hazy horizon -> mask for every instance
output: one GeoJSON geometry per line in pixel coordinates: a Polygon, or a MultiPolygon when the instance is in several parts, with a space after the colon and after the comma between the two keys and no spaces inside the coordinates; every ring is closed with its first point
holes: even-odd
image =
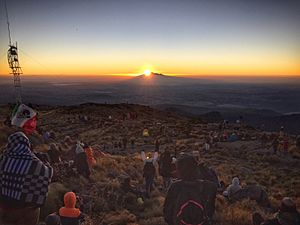
{"type": "MultiPolygon", "coordinates": [[[[259,76],[283,74],[290,75],[300,75],[300,47],[299,43],[300,33],[300,2],[296,0],[277,1],[265,0],[242,1],[236,0],[217,0],[213,1],[203,0],[199,1],[161,0],[145,1],[141,0],[89,1],[76,0],[46,1],[26,0],[7,1],[13,43],[18,42],[20,63],[25,74],[76,74],[80,75],[111,74],[138,75],[147,69],[165,74],[208,75],[254,75],[259,76]]],[[[0,74],[9,74],[9,69],[5,58],[8,47],[8,35],[3,0],[0,4],[0,74]]]]}

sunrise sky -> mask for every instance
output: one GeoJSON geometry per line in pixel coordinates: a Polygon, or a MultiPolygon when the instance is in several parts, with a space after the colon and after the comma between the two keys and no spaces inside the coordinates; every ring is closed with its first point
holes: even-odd
{"type": "MultiPolygon", "coordinates": [[[[171,75],[300,75],[300,0],[163,0],[54,0],[50,1],[42,0],[7,0],[13,41],[18,41],[21,66],[25,74],[36,75],[126,75],[141,74],[145,69],[171,75]]],[[[4,1],[0,1],[0,74],[4,75],[9,73],[6,57],[8,38],[4,7],[4,1]]]]}

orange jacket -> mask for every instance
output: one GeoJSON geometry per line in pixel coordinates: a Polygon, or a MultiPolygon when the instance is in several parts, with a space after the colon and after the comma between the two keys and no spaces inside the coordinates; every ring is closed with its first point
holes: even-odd
{"type": "Polygon", "coordinates": [[[94,157],[94,153],[92,148],[91,147],[87,147],[86,149],[85,147],[85,151],[87,158],[87,159],[89,166],[92,166],[96,164],[96,161],[94,157]]]}
{"type": "Polygon", "coordinates": [[[79,209],[75,208],[76,202],[76,196],[74,192],[67,192],[64,196],[64,201],[65,207],[60,208],[59,213],[60,216],[65,217],[75,218],[79,217],[81,213],[79,209]]]}

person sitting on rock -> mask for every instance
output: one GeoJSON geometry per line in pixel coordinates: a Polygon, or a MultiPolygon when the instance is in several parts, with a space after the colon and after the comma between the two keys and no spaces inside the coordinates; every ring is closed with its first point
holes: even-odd
{"type": "Polygon", "coordinates": [[[80,209],[76,208],[76,204],[77,198],[75,193],[73,192],[67,192],[64,196],[64,202],[65,206],[59,209],[59,213],[61,224],[62,225],[78,225],[82,222],[84,221],[84,216],[81,212],[80,209]]]}
{"type": "Polygon", "coordinates": [[[187,224],[195,224],[210,225],[213,216],[215,211],[215,201],[217,190],[216,185],[209,181],[198,180],[197,166],[197,162],[192,155],[182,155],[178,160],[177,164],[177,168],[180,179],[172,184],[169,189],[164,203],[164,207],[163,211],[165,220],[168,225],[187,224]]]}
{"type": "Polygon", "coordinates": [[[279,209],[272,219],[264,220],[264,218],[258,213],[254,213],[252,219],[253,217],[253,225],[299,225],[300,223],[300,214],[297,210],[296,205],[291,198],[287,197],[284,197],[282,201],[279,209]]]}
{"type": "Polygon", "coordinates": [[[226,191],[223,192],[223,194],[226,198],[227,196],[229,200],[232,200],[234,195],[243,188],[240,185],[240,181],[238,177],[234,177],[232,180],[232,184],[231,184],[227,187],[226,191]]]}
{"type": "Polygon", "coordinates": [[[146,158],[146,155],[144,151],[141,152],[141,157],[144,163],[143,174],[144,179],[145,177],[145,182],[146,196],[149,197],[150,197],[150,193],[152,192],[153,188],[156,171],[155,167],[157,159],[158,159],[158,152],[155,152],[152,158],[149,154],[146,158]]]}

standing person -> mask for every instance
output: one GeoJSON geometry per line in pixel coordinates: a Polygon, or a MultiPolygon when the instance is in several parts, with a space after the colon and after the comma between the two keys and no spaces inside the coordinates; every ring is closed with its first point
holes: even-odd
{"type": "Polygon", "coordinates": [[[283,137],[284,135],[284,126],[281,126],[279,133],[279,137],[283,137]]]}
{"type": "Polygon", "coordinates": [[[166,191],[169,187],[171,183],[172,171],[172,159],[171,154],[169,150],[166,150],[161,156],[159,162],[159,172],[162,177],[163,177],[163,182],[164,188],[166,191]]]}
{"type": "Polygon", "coordinates": [[[141,152],[141,157],[144,163],[143,174],[144,179],[145,177],[145,183],[146,195],[149,199],[152,189],[153,191],[154,180],[156,172],[155,166],[158,158],[158,152],[155,152],[153,156],[154,157],[148,156],[146,158],[146,155],[144,151],[141,152]]]}
{"type": "Polygon", "coordinates": [[[92,147],[88,145],[85,145],[84,148],[85,153],[87,158],[87,161],[90,169],[90,171],[95,164],[96,164],[96,160],[94,156],[94,151],[92,147]]]}
{"type": "Polygon", "coordinates": [[[179,175],[181,179],[178,181],[172,184],[168,191],[165,201],[163,210],[166,223],[170,225],[195,224],[210,225],[215,209],[215,200],[217,191],[217,187],[213,183],[209,181],[204,181],[198,180],[197,163],[193,156],[184,155],[178,159],[177,168],[179,175]]]}
{"type": "Polygon", "coordinates": [[[155,140],[155,151],[158,152],[159,152],[160,144],[160,142],[158,138],[155,140]]]}
{"type": "Polygon", "coordinates": [[[31,134],[36,128],[36,112],[31,108],[21,103],[15,111],[12,121],[12,125],[17,127],[16,132],[9,136],[7,147],[0,160],[0,224],[19,225],[36,225],[39,219],[40,207],[44,205],[48,191],[48,185],[50,184],[53,173],[52,167],[38,159],[34,153],[30,150],[30,142],[27,136],[31,134]]]}
{"type": "Polygon", "coordinates": [[[204,148],[205,152],[208,152],[210,149],[210,138],[208,137],[205,138],[204,148]]]}
{"type": "Polygon", "coordinates": [[[276,136],[273,140],[272,144],[273,150],[273,154],[277,154],[278,149],[279,145],[279,142],[277,137],[276,136]]]}
{"type": "Polygon", "coordinates": [[[131,149],[134,150],[135,148],[135,138],[133,137],[132,136],[130,140],[131,144],[131,149]]]}
{"type": "Polygon", "coordinates": [[[288,153],[289,145],[289,141],[287,135],[285,138],[284,136],[283,143],[283,149],[284,153],[288,153]]]}
{"type": "Polygon", "coordinates": [[[83,147],[83,145],[79,140],[76,145],[75,156],[75,163],[77,170],[77,172],[87,178],[89,178],[90,174],[90,168],[89,168],[87,156],[83,147]]]}

